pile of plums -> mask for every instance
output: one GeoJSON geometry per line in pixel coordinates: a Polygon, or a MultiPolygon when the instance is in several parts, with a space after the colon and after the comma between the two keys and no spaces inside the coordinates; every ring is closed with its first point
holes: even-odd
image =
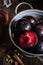
{"type": "Polygon", "coordinates": [[[3,36],[5,32],[5,26],[9,25],[8,24],[8,16],[7,12],[3,11],[5,10],[0,9],[0,43],[2,43],[2,39],[4,39],[4,36],[3,36]]]}
{"type": "Polygon", "coordinates": [[[37,51],[39,48],[41,49],[41,48],[43,48],[42,45],[43,42],[42,42],[43,41],[43,22],[38,21],[35,19],[35,17],[32,16],[25,16],[23,18],[17,21],[17,23],[16,23],[16,31],[17,31],[18,37],[17,39],[18,39],[18,41],[21,47],[23,47],[23,48],[30,48],[34,46],[34,47],[37,47],[37,51]],[[41,43],[42,42],[42,43],[41,43]]]}

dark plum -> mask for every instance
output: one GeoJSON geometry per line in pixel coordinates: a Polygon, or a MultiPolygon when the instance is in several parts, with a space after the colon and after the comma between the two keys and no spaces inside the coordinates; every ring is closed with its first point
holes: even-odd
{"type": "Polygon", "coordinates": [[[43,23],[38,23],[40,24],[36,25],[36,30],[39,36],[39,37],[43,38],[43,23]]]}
{"type": "Polygon", "coordinates": [[[41,40],[40,40],[35,48],[36,48],[37,52],[38,53],[42,53],[43,51],[43,41],[41,40]]]}
{"type": "Polygon", "coordinates": [[[26,31],[31,30],[31,23],[29,22],[25,19],[20,19],[18,22],[17,20],[16,29],[19,33],[23,32],[22,33],[26,31]]]}

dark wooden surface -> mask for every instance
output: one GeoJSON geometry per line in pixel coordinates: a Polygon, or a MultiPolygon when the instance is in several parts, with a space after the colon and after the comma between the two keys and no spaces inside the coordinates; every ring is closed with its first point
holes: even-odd
{"type": "MultiPolygon", "coordinates": [[[[6,32],[6,33],[3,40],[3,43],[0,43],[0,65],[2,65],[2,58],[4,54],[5,51],[9,49],[12,49],[12,51],[14,47],[10,39],[8,32],[8,26],[6,32]]],[[[15,0],[12,0],[12,6],[11,6],[8,8],[4,7],[0,7],[2,9],[6,11],[7,11],[7,12],[9,16],[9,23],[10,21],[13,17],[13,16],[17,15],[15,13],[15,8],[20,1],[18,0],[19,1],[15,0]]],[[[26,65],[43,65],[43,62],[40,61],[36,58],[29,58],[25,57],[23,60],[25,64],[26,65]]],[[[36,2],[29,2],[33,7],[34,9],[38,9],[43,10],[43,2],[39,1],[41,2],[37,1],[39,2],[34,1],[36,2]]],[[[24,8],[26,7],[22,8],[22,9],[26,9],[24,8]]],[[[18,10],[21,11],[21,9],[18,10]]]]}

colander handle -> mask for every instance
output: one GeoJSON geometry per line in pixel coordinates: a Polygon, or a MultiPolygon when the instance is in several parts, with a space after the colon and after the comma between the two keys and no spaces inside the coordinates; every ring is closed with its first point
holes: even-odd
{"type": "Polygon", "coordinates": [[[32,5],[28,4],[30,3],[24,2],[22,2],[18,4],[15,9],[15,13],[16,15],[19,7],[19,6],[25,4],[29,6],[31,10],[32,9],[33,9],[32,5]]]}

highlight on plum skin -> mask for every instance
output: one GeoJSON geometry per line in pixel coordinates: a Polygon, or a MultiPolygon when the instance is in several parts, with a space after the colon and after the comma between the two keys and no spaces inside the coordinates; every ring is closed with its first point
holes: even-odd
{"type": "Polygon", "coordinates": [[[28,22],[32,23],[33,24],[39,23],[39,21],[37,21],[35,17],[31,16],[24,16],[26,17],[22,17],[28,20],[28,22]]]}
{"type": "Polygon", "coordinates": [[[20,35],[19,39],[19,43],[21,47],[25,48],[29,48],[37,44],[38,40],[38,38],[37,34],[32,31],[28,31],[25,33],[20,35]]]}

